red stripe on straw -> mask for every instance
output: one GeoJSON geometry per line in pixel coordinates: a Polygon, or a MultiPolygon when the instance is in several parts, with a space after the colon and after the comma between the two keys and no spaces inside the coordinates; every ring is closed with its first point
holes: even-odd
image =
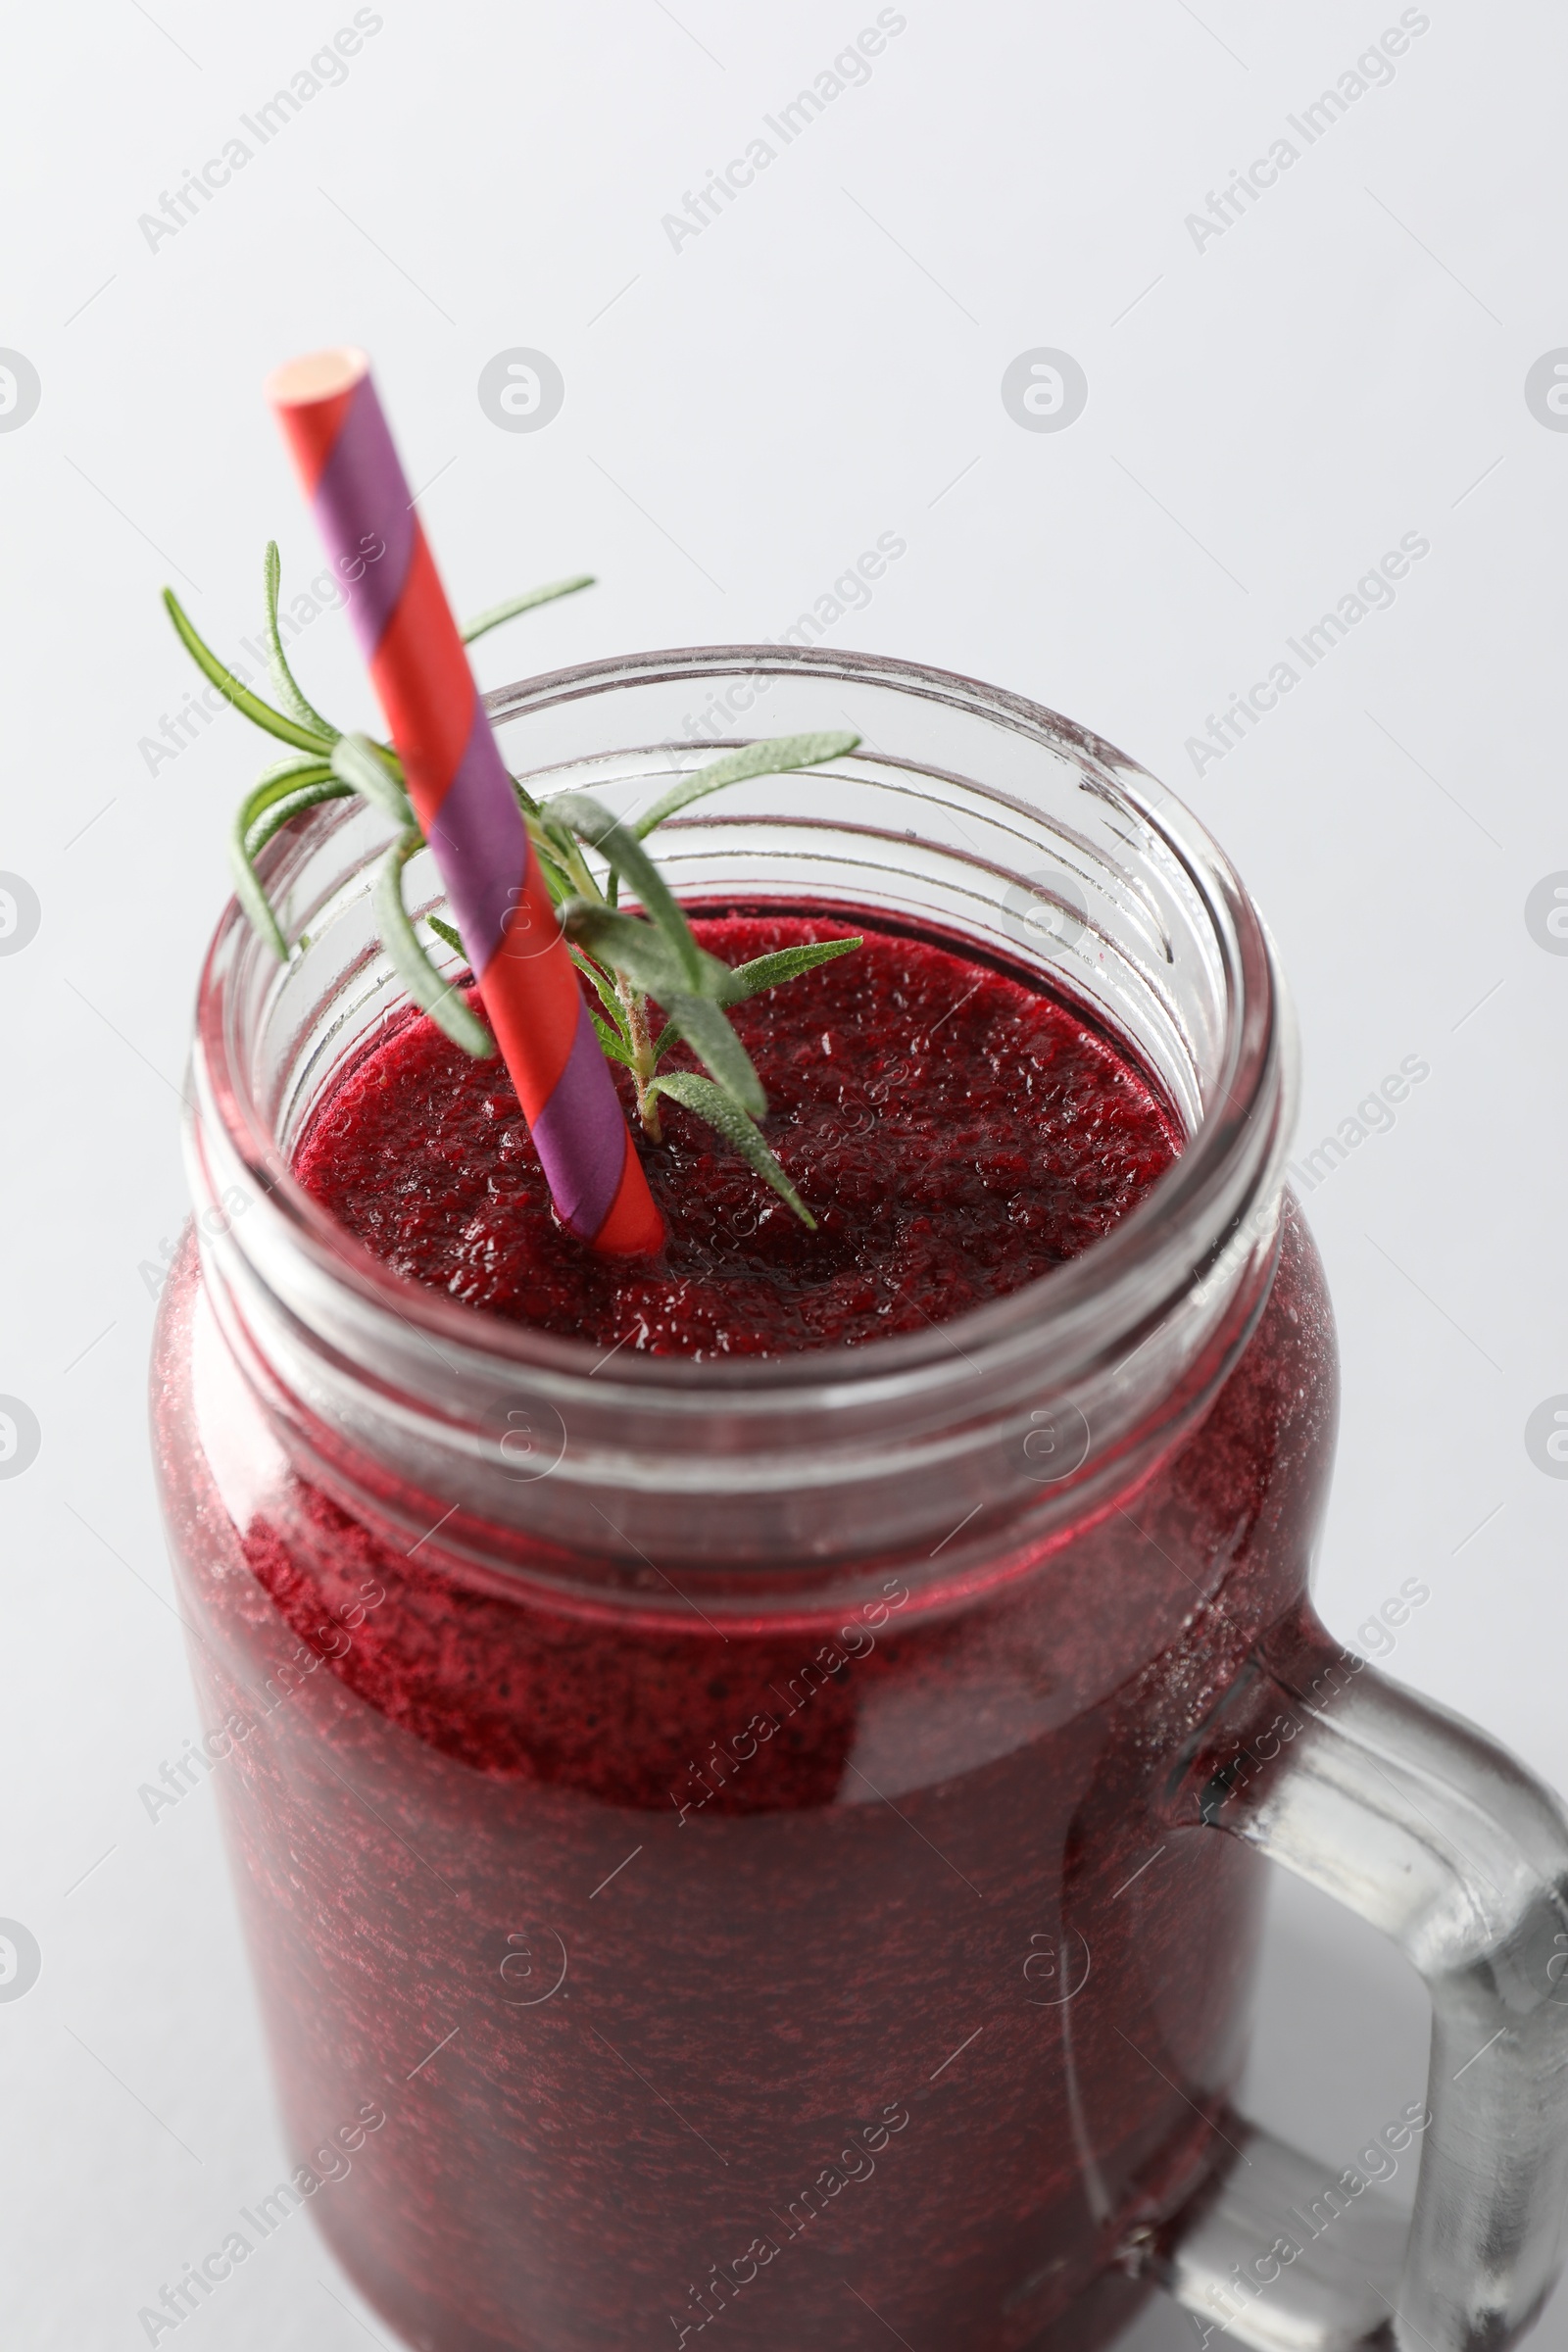
{"type": "Polygon", "coordinates": [[[564,1222],[602,1252],[641,1256],[662,1248],[664,1228],[635,1151],[580,985],[396,455],[363,352],[342,350],[315,354],[276,371],[267,388],[348,592],[349,610],[478,987],[564,1222]]]}

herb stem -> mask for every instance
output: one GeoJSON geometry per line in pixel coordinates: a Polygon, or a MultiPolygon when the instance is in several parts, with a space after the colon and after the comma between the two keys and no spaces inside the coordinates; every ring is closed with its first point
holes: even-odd
{"type": "Polygon", "coordinates": [[[660,1054],[651,1035],[646,996],[617,974],[615,984],[617,997],[622,1007],[631,1056],[630,1064],[636,1090],[638,1113],[645,1131],[653,1142],[662,1141],[662,1124],[658,1107],[658,1096],[651,1090],[660,1054]]]}

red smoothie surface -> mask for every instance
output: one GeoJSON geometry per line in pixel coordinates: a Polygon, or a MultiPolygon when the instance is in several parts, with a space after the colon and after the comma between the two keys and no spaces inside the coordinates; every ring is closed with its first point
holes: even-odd
{"type": "MultiPolygon", "coordinates": [[[[499,1059],[475,1061],[421,1016],[398,1023],[334,1090],[312,1123],[295,1161],[300,1181],[393,1270],[498,1314],[601,1346],[706,1356],[844,1347],[927,1327],[1013,1290],[1082,1251],[1139,1202],[1181,1147],[1176,1117],[1139,1063],[1080,1012],[1027,980],[926,940],[799,913],[703,915],[692,925],[702,946],[731,965],[804,942],[862,935],[863,947],[732,1010],[769,1099],[763,1133],[817,1220],[814,1233],[694,1113],[662,1101],[662,1141],[636,1138],[669,1239],[658,1261],[599,1258],[559,1224],[510,1079],[499,1059]]],[[[701,1067],[682,1046],[662,1067],[701,1067]]],[[[630,1113],[630,1080],[616,1073],[630,1113]]]]}

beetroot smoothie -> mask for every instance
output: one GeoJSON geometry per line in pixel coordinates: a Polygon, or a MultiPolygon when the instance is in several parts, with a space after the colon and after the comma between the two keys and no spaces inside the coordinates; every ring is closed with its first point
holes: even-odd
{"type": "MultiPolygon", "coordinates": [[[[295,1166],[303,1184],[396,1271],[504,1316],[609,1347],[698,1356],[851,1346],[953,1317],[1073,1257],[1134,1206],[1178,1152],[1180,1130],[1147,1076],[1085,1020],[1021,979],[927,942],[835,920],[775,913],[697,918],[698,943],[731,965],[807,942],[866,935],[863,948],[732,1011],[769,1098],[768,1136],[817,1218],[813,1233],[689,1111],[662,1104],[663,1139],[640,1149],[669,1238],[657,1262],[598,1259],[560,1227],[504,1065],[473,1061],[425,1020],[401,1028],[338,1089],[306,1137],[295,1166]]],[[[663,1066],[701,1067],[683,1047],[663,1066]]]]}
{"type": "MultiPolygon", "coordinates": [[[[649,1557],[635,1584],[597,1588],[544,1543],[489,1560],[415,1487],[353,1473],[342,1432],[310,1434],[308,1402],[281,1416],[239,1373],[187,1254],[167,1292],[154,1395],[166,1506],[292,2146],[296,2187],[371,2301],[420,2352],[605,2352],[704,2343],[971,2352],[1096,2346],[1138,2307],[1138,2253],[1227,2159],[1259,1890],[1254,1857],[1173,1817],[1183,1748],[1263,1634],[1299,1609],[1331,1454],[1336,1378],[1326,1303],[1312,1246],[1288,1208],[1278,1259],[1239,1307],[1225,1356],[1167,1442],[1047,1536],[963,1521],[915,1559],[891,1548],[853,1607],[807,1585],[783,1606],[735,1574],[649,1557]],[[345,2172],[312,2156],[370,2100],[387,2118],[345,2172]]],[[[865,921],[866,947],[737,1013],[773,1106],[766,1135],[819,1219],[815,1235],[678,1108],[643,1155],[672,1238],[659,1265],[606,1265],[558,1229],[505,1072],[467,1059],[422,1020],[395,1019],[328,1094],[296,1154],[301,1183],[388,1267],[484,1312],[616,1350],[690,1358],[868,1350],[1052,1275],[1134,1209],[1181,1150],[1175,1113],[1129,1048],[1021,973],[865,921]]],[[[697,935],[727,961],[852,929],[843,911],[708,915],[697,935]]]]}

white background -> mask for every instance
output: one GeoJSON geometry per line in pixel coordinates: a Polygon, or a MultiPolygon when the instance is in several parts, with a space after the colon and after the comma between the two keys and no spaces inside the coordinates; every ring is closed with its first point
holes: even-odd
{"type": "MultiPolygon", "coordinates": [[[[222,834],[265,747],[229,712],[153,775],[140,750],[193,684],[157,599],[171,580],[220,646],[255,629],[264,540],[281,538],[287,596],[321,561],[259,386],[281,357],[340,339],[369,346],[440,562],[463,610],[581,566],[604,584],[481,648],[484,683],[625,648],[775,637],[886,530],[909,548],[832,639],[998,680],[1087,721],[1185,794],[1234,856],[1278,935],[1300,1011],[1308,1148],[1410,1054],[1432,1075],[1307,1200],[1342,1322],[1345,1424],[1318,1597],[1344,1639],[1409,1575],[1431,1585],[1388,1670],[1496,1731],[1537,1770],[1568,1786],[1561,1557],[1568,1490],[1526,1455],[1526,1417],[1568,1384],[1561,1197],[1568,964],[1526,931],[1526,895],[1568,861],[1561,715],[1568,442],[1526,408],[1526,369],[1568,338],[1562,272],[1562,12],[1438,1],[1396,71],[1309,148],[1285,125],[1399,16],[1375,0],[1283,13],[1239,0],[1141,1],[906,0],[906,29],[716,221],[673,250],[662,218],[875,18],[861,0],[523,7],[388,0],[363,53],[178,232],[151,246],[137,222],[351,19],[343,0],[277,0],[268,9],[95,0],[12,15],[2,132],[9,256],[0,337],[39,371],[37,414],[0,439],[8,702],[1,863],[38,893],[38,936],[0,964],[7,1126],[0,1385],[39,1416],[38,1459],[0,1489],[4,1607],[0,1909],[38,1936],[42,1978],[0,2015],[5,2336],[10,2352],[142,2344],[136,2310],[279,2176],[281,2158],[209,1790],[149,1823],[135,1792],[197,1728],[153,1502],[142,1406],[152,1263],[183,1215],[176,1106],[198,957],[227,891],[222,834]],[[1432,552],[1240,746],[1197,775],[1187,742],[1408,531],[1432,552]],[[1065,348],[1088,372],[1088,410],[1064,432],[1023,431],[1001,403],[1004,368],[1034,346],[1065,348]],[[546,350],[564,373],[564,409],[542,432],[497,430],[475,396],[484,363],[517,345],[546,350]],[[1304,152],[1253,210],[1200,249],[1185,220],[1283,132],[1304,152]]],[[[1366,1933],[1287,1888],[1267,1950],[1251,2108],[1338,2168],[1421,2086],[1425,2027],[1420,1989],[1366,1933]]],[[[369,2317],[299,2220],[179,2333],[213,2352],[349,2352],[369,2317]]],[[[341,615],[326,615],[298,653],[308,689],[361,724],[374,716],[341,615]]],[[[1197,2341],[1163,2306],[1140,2343],[1197,2341]]],[[[1536,2339],[1568,2346],[1568,2301],[1536,2339]]]]}

